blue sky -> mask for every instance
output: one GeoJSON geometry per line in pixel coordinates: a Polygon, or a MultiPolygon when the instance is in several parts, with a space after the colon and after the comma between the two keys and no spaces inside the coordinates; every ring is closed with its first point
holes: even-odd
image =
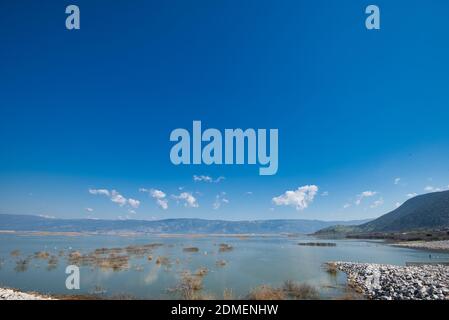
{"type": "Polygon", "coordinates": [[[391,210],[414,194],[447,189],[449,184],[449,82],[448,3],[444,0],[422,1],[374,1],[381,8],[381,31],[367,31],[364,24],[367,1],[101,1],[6,1],[0,3],[0,213],[37,214],[65,218],[73,217],[154,219],[184,217],[234,220],[292,218],[344,220],[376,217],[391,210]],[[205,128],[279,128],[279,170],[275,176],[258,176],[258,166],[174,166],[170,161],[170,132],[176,128],[191,128],[193,120],[201,120],[205,128]],[[65,30],[65,7],[71,3],[79,5],[81,12],[81,31],[65,30]],[[218,182],[194,181],[194,176],[225,177],[218,182]]]}

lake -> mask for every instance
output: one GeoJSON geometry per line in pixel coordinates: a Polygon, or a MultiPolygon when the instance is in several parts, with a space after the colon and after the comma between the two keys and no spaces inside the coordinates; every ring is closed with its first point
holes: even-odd
{"type": "Polygon", "coordinates": [[[403,265],[407,262],[420,262],[429,261],[431,253],[431,261],[449,261],[449,254],[393,247],[378,241],[342,240],[323,241],[336,243],[335,247],[315,246],[299,246],[298,242],[321,241],[305,236],[290,236],[280,235],[240,237],[234,236],[117,236],[91,235],[69,236],[13,234],[0,234],[0,286],[48,294],[97,294],[107,297],[129,297],[147,299],[171,299],[180,297],[176,289],[186,272],[193,274],[203,269],[202,280],[203,292],[206,296],[221,299],[225,291],[232,292],[233,298],[244,298],[252,288],[265,284],[279,287],[285,280],[291,280],[312,285],[318,290],[322,298],[328,299],[337,298],[344,294],[346,285],[346,276],[340,272],[335,276],[326,272],[323,263],[330,261],[364,262],[403,265]],[[68,290],[65,286],[66,275],[65,268],[72,263],[68,256],[72,252],[90,257],[99,257],[92,254],[98,248],[121,248],[119,253],[108,253],[104,256],[127,255],[126,267],[114,269],[93,263],[88,259],[80,267],[80,290],[68,290]],[[135,249],[148,244],[143,252],[135,249]],[[127,250],[123,251],[125,247],[134,248],[131,254],[127,250]],[[36,257],[36,252],[46,252],[36,257]]]}

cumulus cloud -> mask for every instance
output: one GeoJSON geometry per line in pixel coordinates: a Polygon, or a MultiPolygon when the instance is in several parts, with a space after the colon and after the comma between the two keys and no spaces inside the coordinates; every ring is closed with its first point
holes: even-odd
{"type": "Polygon", "coordinates": [[[365,191],[363,192],[357,196],[357,198],[355,202],[356,205],[360,205],[363,199],[366,198],[371,197],[376,195],[378,193],[375,191],[365,191]]]}
{"type": "MultiPolygon", "coordinates": [[[[122,195],[116,190],[112,190],[110,191],[106,189],[88,189],[89,193],[95,195],[101,195],[106,196],[113,202],[122,207],[126,205],[130,206],[132,208],[137,209],[140,205],[140,201],[135,199],[130,198],[128,199],[122,195]]],[[[92,211],[88,211],[86,207],[86,211],[90,212],[92,211]]]]}
{"type": "Polygon", "coordinates": [[[132,208],[137,209],[140,205],[140,201],[135,199],[129,198],[128,201],[129,204],[132,208]]]}
{"type": "Polygon", "coordinates": [[[205,175],[193,175],[193,181],[198,182],[216,183],[218,183],[223,180],[226,178],[222,176],[221,176],[215,179],[213,177],[205,175]]]}
{"type": "Polygon", "coordinates": [[[398,185],[401,179],[402,178],[398,177],[394,179],[394,184],[397,185],[398,185]]]}
{"type": "Polygon", "coordinates": [[[151,197],[156,200],[155,201],[156,203],[161,209],[166,210],[168,209],[168,200],[165,193],[163,191],[156,189],[150,189],[140,188],[139,191],[149,193],[150,197],[151,197]]]}
{"type": "Polygon", "coordinates": [[[123,206],[126,205],[127,201],[128,200],[117,191],[116,190],[112,190],[111,193],[111,198],[110,196],[111,201],[119,205],[119,206],[123,206]]]}
{"type": "Polygon", "coordinates": [[[84,209],[86,210],[85,211],[89,212],[90,213],[94,211],[95,210],[89,207],[88,207],[84,209]]]}
{"type": "Polygon", "coordinates": [[[384,204],[384,202],[383,198],[379,198],[378,200],[374,201],[372,205],[371,204],[370,208],[375,208],[380,206],[384,204]]]}
{"type": "Polygon", "coordinates": [[[435,192],[442,191],[441,188],[439,188],[431,186],[426,186],[424,189],[425,191],[430,192],[435,192]]]}
{"type": "Polygon", "coordinates": [[[222,204],[228,204],[229,202],[229,201],[226,197],[225,199],[226,194],[227,193],[223,192],[217,195],[216,194],[215,200],[213,204],[213,208],[214,210],[218,210],[220,208],[222,204]]]}
{"type": "Polygon", "coordinates": [[[104,195],[109,197],[110,195],[109,191],[105,189],[89,189],[89,193],[95,195],[104,195]]]}
{"type": "Polygon", "coordinates": [[[301,187],[294,191],[287,191],[283,194],[277,197],[272,198],[272,202],[278,206],[294,206],[298,211],[306,209],[310,203],[312,203],[314,198],[318,191],[318,187],[315,185],[306,185],[301,187]]]}
{"type": "Polygon", "coordinates": [[[196,198],[190,193],[188,192],[182,192],[181,194],[177,196],[175,195],[171,196],[178,201],[184,202],[184,206],[187,207],[195,208],[199,207],[199,205],[196,198]]]}

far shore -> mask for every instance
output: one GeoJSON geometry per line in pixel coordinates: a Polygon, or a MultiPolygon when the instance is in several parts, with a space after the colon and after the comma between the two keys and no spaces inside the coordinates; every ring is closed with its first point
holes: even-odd
{"type": "Polygon", "coordinates": [[[59,232],[47,231],[27,231],[5,230],[0,230],[0,234],[28,235],[31,236],[102,236],[119,236],[123,237],[146,236],[151,236],[165,238],[191,238],[214,237],[233,237],[242,239],[252,237],[280,237],[278,236],[293,237],[306,236],[306,234],[276,233],[156,233],[134,232],[116,232],[112,233],[104,232],[65,232],[57,231],[59,232]]]}
{"type": "Polygon", "coordinates": [[[449,252],[449,240],[442,240],[438,241],[417,241],[401,242],[390,244],[398,247],[402,247],[414,249],[420,249],[436,251],[445,252],[449,252]]]}

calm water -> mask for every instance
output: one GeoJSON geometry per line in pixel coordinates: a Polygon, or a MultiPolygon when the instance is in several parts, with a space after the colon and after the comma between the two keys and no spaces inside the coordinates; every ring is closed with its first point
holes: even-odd
{"type": "MultiPolygon", "coordinates": [[[[346,279],[341,272],[335,277],[326,273],[322,266],[324,262],[333,260],[381,263],[403,265],[408,261],[428,261],[430,253],[425,251],[391,247],[380,242],[367,242],[355,240],[336,240],[337,247],[309,247],[296,245],[301,241],[317,241],[306,237],[293,238],[284,236],[256,237],[241,239],[234,237],[205,237],[199,238],[142,236],[130,237],[108,236],[80,236],[76,237],[58,236],[37,236],[0,234],[0,286],[17,288],[22,290],[61,294],[89,294],[101,290],[105,296],[114,296],[124,294],[138,298],[165,299],[177,297],[167,289],[175,287],[179,283],[181,272],[188,270],[193,272],[202,266],[210,270],[204,278],[204,292],[221,299],[225,289],[231,289],[236,298],[244,297],[250,289],[263,284],[279,286],[286,280],[305,282],[315,286],[325,298],[332,298],[342,294],[346,279]],[[81,267],[81,290],[67,290],[65,286],[67,259],[68,251],[77,250],[85,254],[102,247],[122,247],[149,243],[160,243],[164,245],[152,250],[153,261],[148,261],[147,256],[130,258],[130,269],[118,271],[106,270],[89,266],[81,267]],[[64,250],[65,254],[59,257],[57,267],[49,271],[47,260],[32,259],[27,269],[21,271],[16,269],[16,262],[39,251],[45,251],[57,256],[60,250],[64,250]],[[157,256],[167,256],[171,262],[170,267],[156,265],[155,261],[157,256]],[[233,246],[233,250],[228,252],[218,252],[220,242],[233,246]],[[183,247],[198,247],[200,252],[188,253],[183,251],[183,247]],[[217,260],[226,260],[226,265],[221,267],[216,265],[217,260]],[[19,256],[12,256],[11,252],[16,249],[21,251],[19,256]]],[[[449,261],[449,254],[432,253],[432,261],[449,261]]]]}

